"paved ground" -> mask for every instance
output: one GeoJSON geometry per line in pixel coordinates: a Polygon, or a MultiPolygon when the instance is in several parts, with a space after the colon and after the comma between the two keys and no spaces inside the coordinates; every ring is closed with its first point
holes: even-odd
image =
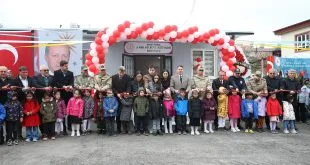
{"type": "Polygon", "coordinates": [[[149,137],[132,135],[119,135],[114,137],[110,137],[94,134],[81,137],[61,137],[53,141],[30,143],[23,142],[17,146],[0,146],[0,164],[18,164],[33,165],[38,163],[46,165],[49,164],[63,165],[72,164],[128,164],[132,165],[143,164],[191,164],[195,165],[200,164],[288,164],[310,164],[310,125],[299,124],[300,133],[296,135],[292,135],[263,133],[247,134],[243,133],[217,132],[211,135],[204,134],[199,136],[183,135],[168,135],[160,137],[150,136],[149,137]]]}

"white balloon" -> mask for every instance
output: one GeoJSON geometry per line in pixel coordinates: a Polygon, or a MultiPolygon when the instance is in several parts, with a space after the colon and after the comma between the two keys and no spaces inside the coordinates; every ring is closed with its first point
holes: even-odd
{"type": "Polygon", "coordinates": [[[110,36],[114,33],[113,32],[112,28],[108,28],[106,32],[107,35],[110,36]]]}
{"type": "Polygon", "coordinates": [[[97,51],[95,49],[91,49],[90,52],[91,56],[95,57],[96,55],[97,57],[97,51]]]}
{"type": "Polygon", "coordinates": [[[103,42],[107,42],[109,40],[109,36],[107,34],[103,34],[101,37],[101,38],[103,42]]]}
{"type": "Polygon", "coordinates": [[[195,32],[193,33],[194,37],[195,38],[199,38],[200,36],[200,32],[195,32]]]}
{"type": "Polygon", "coordinates": [[[189,35],[187,39],[188,42],[192,42],[194,39],[194,35],[189,35]]]}
{"type": "Polygon", "coordinates": [[[170,38],[169,33],[165,35],[164,38],[165,41],[169,41],[170,38]]]}
{"type": "Polygon", "coordinates": [[[220,39],[219,33],[218,35],[217,33],[214,37],[214,40],[217,41],[220,39]]]}
{"type": "Polygon", "coordinates": [[[90,71],[88,71],[88,75],[92,77],[94,77],[94,73],[90,71]]]}
{"type": "Polygon", "coordinates": [[[177,34],[177,32],[175,31],[171,31],[169,34],[170,38],[176,38],[177,34]]]}
{"type": "Polygon", "coordinates": [[[153,28],[155,32],[157,32],[161,30],[158,26],[154,26],[153,28]]]}
{"type": "Polygon", "coordinates": [[[148,35],[146,31],[144,31],[143,33],[142,31],[141,38],[142,38],[146,39],[147,35],[148,35]]]}
{"type": "Polygon", "coordinates": [[[121,33],[120,38],[121,42],[122,41],[127,39],[127,36],[125,32],[123,33],[121,33]]]}
{"type": "Polygon", "coordinates": [[[94,64],[98,64],[99,62],[99,58],[98,57],[94,57],[93,56],[92,61],[94,64]]]}
{"type": "Polygon", "coordinates": [[[99,64],[95,64],[95,65],[98,70],[101,64],[97,63],[99,64]]]}
{"type": "Polygon", "coordinates": [[[230,36],[225,35],[224,38],[224,42],[227,43],[230,41],[230,36]]]}
{"type": "Polygon", "coordinates": [[[233,75],[233,72],[230,70],[229,69],[226,73],[226,76],[229,77],[233,75]]]}
{"type": "Polygon", "coordinates": [[[227,64],[226,63],[225,61],[221,61],[220,64],[221,67],[227,64]]]}
{"type": "Polygon", "coordinates": [[[222,45],[218,45],[216,46],[218,50],[222,49],[224,47],[222,45]]]}
{"type": "Polygon", "coordinates": [[[180,38],[180,42],[185,43],[186,43],[187,39],[183,37],[182,38],[181,40],[180,38]]]}
{"type": "Polygon", "coordinates": [[[107,54],[108,53],[108,49],[104,49],[104,53],[107,54]]]}
{"type": "Polygon", "coordinates": [[[126,28],[124,32],[126,35],[130,35],[132,31],[130,28],[126,28]]]}
{"type": "Polygon", "coordinates": [[[147,31],[148,36],[149,35],[153,35],[154,33],[154,29],[153,28],[149,28],[147,31]]]}
{"type": "Polygon", "coordinates": [[[102,45],[106,50],[109,46],[109,43],[107,42],[103,42],[102,45]]]}
{"type": "Polygon", "coordinates": [[[235,50],[236,49],[232,46],[231,45],[228,49],[229,52],[234,52],[235,50]]]}
{"type": "Polygon", "coordinates": [[[96,49],[96,43],[92,42],[90,45],[91,50],[92,49],[96,49]]]}
{"type": "Polygon", "coordinates": [[[224,65],[221,67],[222,71],[227,72],[229,69],[230,68],[226,65],[224,65]]]}
{"type": "Polygon", "coordinates": [[[230,45],[228,44],[230,43],[225,42],[223,45],[224,50],[225,49],[228,49],[230,45]]]}
{"type": "Polygon", "coordinates": [[[208,40],[208,43],[211,44],[214,42],[214,38],[212,37],[211,36],[208,40]]]}
{"type": "Polygon", "coordinates": [[[233,63],[236,63],[237,61],[235,57],[234,57],[230,59],[233,63]]]}
{"type": "MultiPolygon", "coordinates": [[[[222,59],[223,55],[221,51],[220,50],[219,55],[222,59]]],[[[220,66],[221,66],[221,65],[220,64],[220,66]]]]}

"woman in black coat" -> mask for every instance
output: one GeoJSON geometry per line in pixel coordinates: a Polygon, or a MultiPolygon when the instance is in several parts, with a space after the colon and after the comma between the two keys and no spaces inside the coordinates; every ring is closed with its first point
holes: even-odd
{"type": "Polygon", "coordinates": [[[144,88],[144,84],[143,79],[142,80],[143,75],[141,71],[137,71],[135,75],[135,77],[133,81],[129,82],[129,84],[127,88],[127,92],[132,93],[134,95],[136,95],[138,91],[139,88],[144,88]]]}
{"type": "Polygon", "coordinates": [[[162,73],[161,83],[162,83],[163,90],[165,90],[170,87],[170,82],[171,76],[168,70],[164,70],[162,73]]]}

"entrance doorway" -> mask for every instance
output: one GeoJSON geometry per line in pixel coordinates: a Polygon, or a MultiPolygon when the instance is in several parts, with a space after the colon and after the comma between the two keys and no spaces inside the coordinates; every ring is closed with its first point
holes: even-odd
{"type": "Polygon", "coordinates": [[[134,76],[134,73],[139,70],[144,74],[147,74],[148,72],[148,67],[152,65],[155,67],[156,71],[156,73],[161,74],[161,73],[163,70],[167,70],[171,72],[172,58],[171,56],[159,55],[131,55],[123,54],[123,64],[126,68],[127,74],[131,76],[134,76]]]}

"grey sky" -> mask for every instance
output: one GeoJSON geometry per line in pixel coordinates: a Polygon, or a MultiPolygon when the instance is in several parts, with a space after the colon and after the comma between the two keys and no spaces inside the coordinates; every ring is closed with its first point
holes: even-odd
{"type": "Polygon", "coordinates": [[[51,1],[39,0],[28,0],[24,1],[18,0],[0,0],[0,22],[6,28],[23,28],[27,27],[38,28],[58,28],[60,23],[66,28],[73,22],[80,24],[82,28],[102,28],[108,26],[114,26],[127,20],[138,23],[142,23],[146,21],[153,21],[156,25],[163,26],[169,24],[175,24],[182,28],[196,25],[202,31],[212,28],[219,28],[220,30],[237,31],[251,31],[255,32],[255,36],[247,37],[242,39],[250,40],[263,41],[277,40],[272,31],[310,18],[310,12],[309,8],[310,4],[310,0],[286,0],[288,1],[278,0],[215,0],[211,1],[207,0],[196,0],[196,4],[192,16],[190,13],[193,0],[126,0],[111,0],[107,1],[93,0],[82,1],[70,0],[55,0],[51,1]],[[184,24],[187,19],[188,21],[184,24]]]}

